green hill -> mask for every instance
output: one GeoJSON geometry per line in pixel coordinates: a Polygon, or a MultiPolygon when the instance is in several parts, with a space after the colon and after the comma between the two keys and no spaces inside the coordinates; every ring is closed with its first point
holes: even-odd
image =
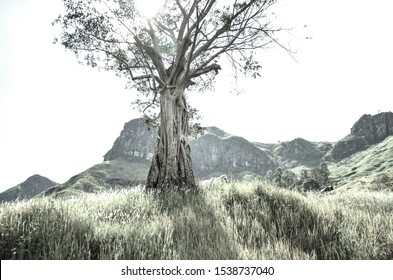
{"type": "Polygon", "coordinates": [[[357,189],[386,190],[393,191],[393,136],[387,138],[383,141],[370,147],[366,150],[357,153],[336,163],[329,164],[329,166],[333,179],[340,187],[340,191],[351,189],[357,189]]]}
{"type": "Polygon", "coordinates": [[[121,158],[109,161],[105,161],[92,167],[81,173],[70,178],[67,182],[49,189],[48,189],[39,195],[41,197],[50,195],[56,197],[67,197],[76,196],[88,193],[95,193],[115,189],[135,187],[145,181],[149,167],[149,163],[139,162],[130,162],[125,159],[121,158]]]}

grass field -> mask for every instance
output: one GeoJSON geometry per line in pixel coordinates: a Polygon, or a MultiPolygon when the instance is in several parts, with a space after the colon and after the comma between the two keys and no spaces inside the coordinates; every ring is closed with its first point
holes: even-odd
{"type": "Polygon", "coordinates": [[[256,181],[233,183],[204,190],[198,193],[183,195],[175,193],[162,196],[124,190],[85,195],[73,198],[59,199],[45,197],[0,206],[0,259],[7,259],[393,259],[393,193],[383,192],[361,191],[325,195],[307,194],[276,188],[256,181]]]}

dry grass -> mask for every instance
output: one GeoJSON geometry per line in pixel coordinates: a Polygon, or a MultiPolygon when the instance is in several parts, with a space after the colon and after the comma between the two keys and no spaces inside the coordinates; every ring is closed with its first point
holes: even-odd
{"type": "Polygon", "coordinates": [[[162,196],[131,191],[114,191],[66,199],[40,198],[24,202],[4,204],[0,207],[0,259],[7,259],[393,259],[393,194],[380,192],[356,192],[325,196],[309,195],[273,187],[255,181],[229,184],[185,196],[176,193],[162,196]]]}

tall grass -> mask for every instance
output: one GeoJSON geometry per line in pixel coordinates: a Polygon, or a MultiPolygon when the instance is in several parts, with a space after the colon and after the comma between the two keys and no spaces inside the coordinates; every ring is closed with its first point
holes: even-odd
{"type": "Polygon", "coordinates": [[[40,198],[22,202],[3,204],[0,208],[0,259],[6,259],[393,259],[393,194],[368,192],[321,196],[310,194],[306,195],[296,192],[277,188],[258,182],[243,183],[239,182],[208,189],[195,193],[185,195],[174,193],[163,196],[122,190],[65,199],[40,198]]]}

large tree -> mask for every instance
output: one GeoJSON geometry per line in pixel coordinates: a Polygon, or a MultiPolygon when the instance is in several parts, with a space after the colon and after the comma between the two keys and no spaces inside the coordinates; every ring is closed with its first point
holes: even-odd
{"type": "Polygon", "coordinates": [[[194,189],[196,185],[193,173],[188,136],[190,123],[189,118],[196,111],[187,105],[186,92],[201,90],[210,85],[221,68],[219,62],[226,56],[235,70],[255,77],[259,75],[258,71],[261,67],[255,58],[253,51],[275,41],[272,35],[276,30],[271,26],[270,7],[277,1],[249,0],[167,0],[161,10],[154,17],[146,18],[139,12],[133,0],[64,0],[65,11],[54,23],[61,26],[61,33],[56,40],[75,53],[80,60],[93,67],[97,67],[107,70],[114,70],[118,75],[127,77],[129,84],[135,87],[143,97],[136,101],[146,114],[158,107],[159,125],[156,149],[148,176],[146,188],[164,191],[176,189],[181,190],[194,189]]]}

